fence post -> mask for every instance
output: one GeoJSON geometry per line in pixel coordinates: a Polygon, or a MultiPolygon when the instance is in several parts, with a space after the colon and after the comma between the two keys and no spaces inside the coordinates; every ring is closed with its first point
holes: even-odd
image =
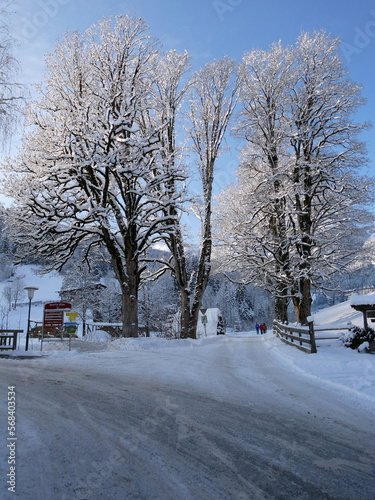
{"type": "Polygon", "coordinates": [[[309,327],[309,331],[311,343],[311,353],[317,353],[316,343],[315,339],[314,326],[313,321],[312,321],[308,323],[309,327]]]}

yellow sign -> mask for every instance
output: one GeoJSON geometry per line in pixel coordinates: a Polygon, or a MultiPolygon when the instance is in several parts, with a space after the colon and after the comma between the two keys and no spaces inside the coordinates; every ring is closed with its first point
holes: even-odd
{"type": "Polygon", "coordinates": [[[80,313],[69,312],[71,313],[66,313],[66,314],[68,317],[70,322],[74,322],[79,314],[80,313]]]}

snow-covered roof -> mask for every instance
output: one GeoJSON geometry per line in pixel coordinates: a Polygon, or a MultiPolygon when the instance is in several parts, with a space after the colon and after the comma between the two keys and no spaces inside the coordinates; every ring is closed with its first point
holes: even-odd
{"type": "Polygon", "coordinates": [[[373,294],[359,295],[353,295],[350,299],[350,304],[352,307],[357,306],[374,306],[375,308],[375,293],[371,293],[373,294]]]}

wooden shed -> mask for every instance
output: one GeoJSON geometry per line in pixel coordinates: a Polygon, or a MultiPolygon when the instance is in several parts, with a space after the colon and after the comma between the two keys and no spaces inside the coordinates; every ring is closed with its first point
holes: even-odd
{"type": "Polygon", "coordinates": [[[358,311],[361,311],[363,315],[364,328],[375,328],[375,293],[371,294],[363,295],[353,295],[350,299],[350,303],[351,307],[358,311]]]}

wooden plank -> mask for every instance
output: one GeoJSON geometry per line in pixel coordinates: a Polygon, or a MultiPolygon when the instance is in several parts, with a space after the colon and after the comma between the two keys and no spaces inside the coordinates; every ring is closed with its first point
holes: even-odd
{"type": "Polygon", "coordinates": [[[293,335],[283,332],[281,332],[280,335],[283,336],[284,336],[293,340],[295,340],[299,342],[308,343],[306,344],[311,344],[311,339],[309,338],[293,336],[293,335]]]}
{"type": "Polygon", "coordinates": [[[311,354],[311,349],[307,347],[301,346],[291,342],[286,339],[285,339],[282,337],[280,337],[281,340],[289,345],[293,346],[307,353],[311,354]]]}
{"type": "Polygon", "coordinates": [[[333,331],[347,331],[350,329],[348,328],[341,327],[339,328],[314,328],[315,332],[333,331]]]}
{"type": "Polygon", "coordinates": [[[295,333],[300,333],[309,335],[309,328],[308,326],[304,327],[296,327],[288,325],[284,325],[276,322],[273,324],[276,325],[279,329],[280,327],[283,331],[286,330],[295,333]]]}
{"type": "Polygon", "coordinates": [[[338,340],[342,337],[337,337],[338,336],[334,337],[316,337],[316,340],[338,340]]]}

